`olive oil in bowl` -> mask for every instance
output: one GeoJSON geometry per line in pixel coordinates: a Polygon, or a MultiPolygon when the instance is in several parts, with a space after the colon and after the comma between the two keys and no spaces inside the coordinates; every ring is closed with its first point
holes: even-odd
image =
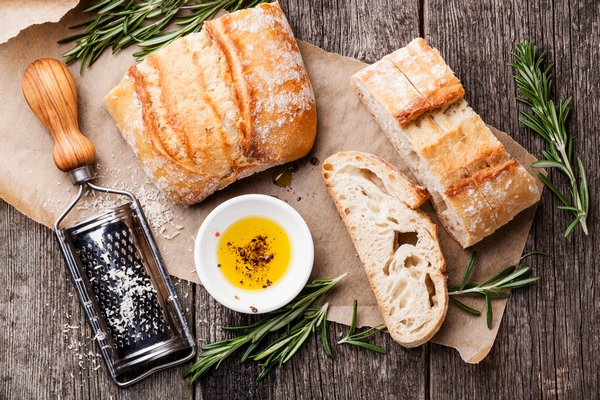
{"type": "Polygon", "coordinates": [[[236,287],[249,290],[263,290],[268,288],[279,280],[284,274],[290,263],[291,250],[290,241],[285,231],[278,223],[265,217],[258,217],[250,216],[234,222],[221,234],[217,250],[217,256],[218,266],[228,281],[236,287]]]}

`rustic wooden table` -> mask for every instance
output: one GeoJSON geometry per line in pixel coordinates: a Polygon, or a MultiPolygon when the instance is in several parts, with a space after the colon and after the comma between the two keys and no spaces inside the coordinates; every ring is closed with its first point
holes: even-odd
{"type": "MultiPolygon", "coordinates": [[[[510,398],[592,399],[600,396],[600,302],[596,291],[600,286],[594,250],[599,168],[597,124],[599,109],[600,70],[592,65],[600,51],[600,6],[596,0],[503,1],[313,0],[281,0],[281,4],[297,37],[324,49],[371,63],[420,35],[437,48],[464,84],[467,100],[486,122],[510,134],[535,156],[545,147],[540,138],[519,124],[515,88],[508,65],[516,42],[527,38],[548,52],[548,60],[554,64],[555,96],[562,99],[573,95],[573,111],[567,127],[575,138],[575,153],[582,156],[588,175],[592,208],[588,223],[590,234],[586,237],[578,227],[569,238],[561,237],[572,216],[556,209],[558,202],[549,190],[544,191],[525,249],[547,251],[551,257],[537,259],[532,267],[541,280],[529,288],[511,294],[495,345],[489,355],[478,365],[465,364],[454,349],[432,344],[409,350],[398,345],[383,333],[373,340],[389,352],[384,356],[348,346],[334,346],[334,360],[325,356],[316,336],[281,370],[271,372],[265,380],[256,383],[257,366],[253,363],[240,364],[234,356],[191,388],[181,376],[189,364],[155,374],[130,388],[118,389],[110,380],[97,352],[51,230],[35,223],[0,200],[0,351],[0,399],[54,398],[129,399],[370,399],[419,398],[423,399],[510,398]]],[[[226,337],[220,327],[248,322],[246,318],[222,307],[213,300],[202,287],[175,279],[178,294],[200,344],[226,337]]],[[[347,330],[346,326],[328,323],[328,335],[334,339],[347,330]]],[[[564,178],[551,172],[550,178],[566,191],[564,178]]]]}

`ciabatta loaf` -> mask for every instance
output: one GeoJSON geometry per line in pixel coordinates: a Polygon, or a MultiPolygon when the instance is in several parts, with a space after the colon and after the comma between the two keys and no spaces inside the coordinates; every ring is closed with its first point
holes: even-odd
{"type": "Polygon", "coordinates": [[[437,227],[419,207],[428,199],[427,191],[413,183],[400,171],[385,161],[375,156],[359,152],[340,152],[329,157],[323,163],[322,172],[329,191],[350,234],[374,292],[380,309],[391,337],[403,346],[414,347],[425,343],[438,331],[446,315],[448,300],[445,263],[437,235],[437,227]]]}
{"type": "Polygon", "coordinates": [[[421,184],[427,187],[438,218],[450,234],[465,248],[480,241],[514,218],[517,214],[539,201],[540,195],[534,179],[523,166],[510,156],[489,128],[464,100],[464,89],[437,51],[428,46],[423,39],[416,39],[404,47],[355,74],[350,81],[358,95],[421,184]]]}
{"type": "Polygon", "coordinates": [[[266,3],[253,8],[235,12],[205,23],[203,30],[179,39],[163,49],[151,54],[140,64],[131,66],[123,79],[105,98],[105,104],[123,136],[137,155],[145,171],[165,194],[179,204],[190,205],[202,201],[205,197],[239,179],[273,166],[301,158],[309,152],[314,142],[316,131],[316,109],[314,95],[301,55],[288,22],[278,3],[266,3]]]}

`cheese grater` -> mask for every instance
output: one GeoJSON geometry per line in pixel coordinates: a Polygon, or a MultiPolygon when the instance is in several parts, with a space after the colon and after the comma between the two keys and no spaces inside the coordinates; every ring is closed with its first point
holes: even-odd
{"type": "Polygon", "coordinates": [[[95,158],[95,149],[92,143],[79,132],[76,88],[69,70],[59,61],[52,59],[40,59],[31,63],[24,73],[22,83],[23,93],[29,105],[54,138],[54,161],[59,169],[70,174],[73,184],[79,186],[78,194],[54,224],[54,230],[80,301],[111,376],[118,387],[126,387],[159,370],[188,361],[195,356],[195,343],[181,309],[165,266],[139,203],[133,194],[127,191],[96,186],[91,182],[93,175],[91,166],[95,158]],[[82,197],[85,187],[90,189],[123,197],[129,200],[125,204],[62,229],[60,225],[82,197]]]}

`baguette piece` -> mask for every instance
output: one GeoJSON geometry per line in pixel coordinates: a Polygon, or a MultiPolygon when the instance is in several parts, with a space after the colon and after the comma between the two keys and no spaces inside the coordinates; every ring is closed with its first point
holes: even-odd
{"type": "Polygon", "coordinates": [[[351,85],[420,183],[428,188],[437,216],[450,235],[465,248],[473,245],[494,232],[514,218],[517,214],[539,201],[540,195],[533,177],[509,154],[487,126],[462,97],[462,86],[445,63],[437,51],[428,47],[423,39],[416,39],[403,48],[358,72],[351,79],[351,85]],[[390,93],[394,78],[403,82],[407,80],[413,85],[413,93],[417,92],[430,107],[417,110],[413,107],[400,108],[390,112],[390,105],[405,105],[405,95],[408,91],[390,93]],[[386,79],[372,80],[371,76],[385,70],[386,79]],[[397,69],[397,73],[388,72],[390,61],[397,69]],[[397,117],[410,112],[411,119],[397,117]]]}
{"type": "Polygon", "coordinates": [[[120,132],[137,156],[146,173],[167,196],[179,204],[187,206],[200,202],[215,191],[221,189],[235,181],[274,166],[301,158],[312,149],[316,133],[316,107],[314,95],[304,64],[292,31],[282,10],[275,1],[235,12],[205,23],[202,31],[185,36],[149,56],[140,64],[131,66],[120,83],[107,94],[104,101],[120,132]]]}
{"type": "Polygon", "coordinates": [[[400,171],[382,159],[367,153],[349,151],[335,154],[327,158],[323,163],[322,172],[329,191],[349,232],[366,272],[388,330],[392,338],[405,347],[416,347],[428,341],[439,329],[445,317],[448,303],[446,266],[437,235],[437,227],[419,207],[430,197],[425,189],[414,184],[400,171]]]}
{"type": "Polygon", "coordinates": [[[425,40],[421,38],[416,38],[403,48],[383,58],[391,61],[406,77],[420,94],[427,100],[430,109],[449,104],[463,97],[465,92],[460,82],[456,77],[453,72],[445,63],[443,59],[437,50],[428,46],[425,40]]]}

